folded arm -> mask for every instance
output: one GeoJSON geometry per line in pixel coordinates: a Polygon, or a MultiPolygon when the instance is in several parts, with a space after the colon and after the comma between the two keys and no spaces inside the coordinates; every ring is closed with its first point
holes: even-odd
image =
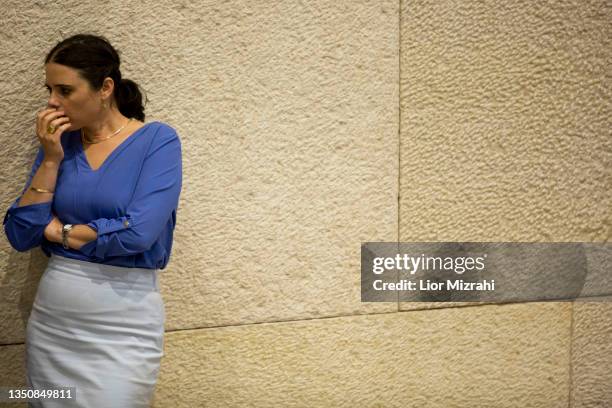
{"type": "MultiPolygon", "coordinates": [[[[72,225],[74,226],[67,236],[67,241],[68,247],[78,250],[85,244],[97,238],[97,232],[85,224],[72,225]]],[[[64,225],[57,216],[53,216],[51,220],[45,229],[44,235],[47,240],[51,242],[62,243],[62,229],[64,225]]]]}
{"type": "Polygon", "coordinates": [[[12,204],[6,212],[3,222],[6,235],[12,247],[21,252],[26,251],[39,245],[42,241],[45,229],[52,218],[51,208],[53,195],[55,189],[60,161],[45,159],[43,148],[39,148],[37,156],[33,165],[22,193],[12,204]]]}

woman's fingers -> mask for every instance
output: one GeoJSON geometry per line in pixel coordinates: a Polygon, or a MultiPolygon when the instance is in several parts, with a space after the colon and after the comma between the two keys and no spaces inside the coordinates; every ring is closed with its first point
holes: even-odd
{"type": "Polygon", "coordinates": [[[56,143],[59,144],[61,136],[65,130],[69,128],[71,125],[68,118],[63,117],[55,120],[49,125],[53,127],[53,133],[48,133],[49,128],[47,131],[47,136],[56,143]]]}
{"type": "Polygon", "coordinates": [[[56,110],[51,108],[46,108],[39,110],[37,114],[37,132],[39,135],[44,133],[45,129],[42,128],[47,126],[44,122],[44,119],[46,115],[50,114],[52,112],[56,112],[56,110]]]}
{"type": "Polygon", "coordinates": [[[50,121],[49,124],[57,128],[59,126],[64,123],[69,122],[70,120],[68,117],[64,116],[57,118],[50,121]]]}
{"type": "Polygon", "coordinates": [[[72,125],[70,123],[66,123],[60,126],[56,129],[56,132],[59,132],[59,136],[60,135],[67,129],[72,125]]]}
{"type": "Polygon", "coordinates": [[[43,108],[38,111],[37,116],[39,120],[43,120],[41,119],[47,114],[51,112],[55,112],[57,110],[53,108],[43,108]]]}
{"type": "Polygon", "coordinates": [[[43,117],[43,122],[45,122],[47,126],[53,121],[63,116],[65,112],[61,111],[57,111],[49,113],[43,117]]]}
{"type": "Polygon", "coordinates": [[[50,108],[41,111],[38,115],[38,119],[39,123],[44,124],[48,124],[48,122],[59,116],[63,115],[63,111],[50,108]]]}
{"type": "Polygon", "coordinates": [[[69,117],[64,116],[64,111],[49,108],[38,111],[37,118],[37,134],[46,158],[50,160],[54,160],[59,161],[63,160],[64,152],[61,143],[61,134],[71,126],[69,117]]]}
{"type": "MultiPolygon", "coordinates": [[[[63,117],[64,113],[62,110],[46,109],[38,113],[38,132],[41,136],[49,133],[49,130],[52,130],[58,127],[63,122],[69,121],[69,118],[63,117]]],[[[56,132],[54,131],[49,134],[53,134],[56,132]]]]}

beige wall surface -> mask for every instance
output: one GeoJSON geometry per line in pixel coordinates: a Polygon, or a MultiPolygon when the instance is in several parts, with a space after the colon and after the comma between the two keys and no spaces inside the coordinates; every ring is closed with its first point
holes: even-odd
{"type": "Polygon", "coordinates": [[[598,407],[611,406],[612,396],[612,310],[611,303],[612,297],[601,297],[598,302],[578,302],[574,304],[573,323],[573,335],[571,359],[571,376],[573,384],[571,398],[571,406],[575,408],[598,407]]]}
{"type": "Polygon", "coordinates": [[[610,61],[611,8],[603,1],[553,1],[549,2],[511,1],[472,2],[468,1],[404,1],[402,10],[401,53],[401,107],[400,236],[403,241],[504,241],[548,242],[571,241],[603,242],[612,240],[612,163],[610,61]]]}
{"type": "MultiPolygon", "coordinates": [[[[105,35],[121,51],[123,76],[137,81],[148,93],[147,121],[165,121],[177,129],[183,146],[183,185],[171,261],[161,278],[166,311],[165,353],[156,395],[155,407],[227,406],[282,407],[612,407],[612,361],[598,352],[611,352],[612,303],[537,303],[502,305],[360,303],[360,243],[367,241],[568,241],[609,242],[612,237],[612,162],[610,65],[612,54],[609,44],[612,10],[604,1],[354,1],[145,1],[141,3],[77,1],[51,3],[6,1],[0,18],[0,85],[3,130],[0,134],[0,204],[6,209],[22,188],[35,154],[34,113],[46,103],[42,60],[51,46],[66,36],[84,31],[105,35]]],[[[23,386],[24,329],[47,258],[38,250],[17,254],[2,235],[0,245],[0,386],[23,386]]]]}
{"type": "Polygon", "coordinates": [[[569,387],[568,363],[571,305],[551,303],[534,305],[502,305],[355,316],[295,322],[286,322],[171,333],[167,338],[169,352],[161,373],[155,407],[191,407],[208,400],[216,407],[441,407],[566,407],[569,387]]]}

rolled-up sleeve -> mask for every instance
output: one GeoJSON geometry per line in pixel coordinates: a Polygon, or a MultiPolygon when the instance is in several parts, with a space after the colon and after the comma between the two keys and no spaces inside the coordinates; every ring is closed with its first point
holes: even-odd
{"type": "Polygon", "coordinates": [[[182,165],[180,140],[176,132],[159,132],[154,139],[144,161],[134,193],[133,197],[123,216],[116,218],[99,218],[86,224],[97,231],[97,238],[87,243],[80,248],[81,252],[88,256],[101,259],[118,256],[128,256],[145,252],[150,249],[157,240],[170,219],[174,219],[177,208],[182,182],[182,165]]]}
{"type": "Polygon", "coordinates": [[[9,242],[14,249],[21,252],[26,251],[40,245],[44,237],[44,231],[46,227],[52,219],[52,201],[21,206],[17,205],[25,192],[29,187],[33,177],[36,173],[42,162],[44,155],[42,148],[40,148],[24,188],[19,196],[6,211],[3,222],[5,233],[9,242]]]}

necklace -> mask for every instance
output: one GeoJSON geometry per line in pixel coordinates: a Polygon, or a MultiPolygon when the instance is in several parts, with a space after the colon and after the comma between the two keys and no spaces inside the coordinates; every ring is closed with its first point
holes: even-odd
{"type": "Polygon", "coordinates": [[[133,118],[130,118],[125,125],[124,125],[118,129],[112,134],[111,135],[106,137],[99,140],[94,141],[85,137],[82,127],[81,130],[81,138],[83,145],[84,143],[91,144],[96,144],[102,142],[111,138],[118,134],[121,130],[122,130],[131,122],[133,118]]]}

